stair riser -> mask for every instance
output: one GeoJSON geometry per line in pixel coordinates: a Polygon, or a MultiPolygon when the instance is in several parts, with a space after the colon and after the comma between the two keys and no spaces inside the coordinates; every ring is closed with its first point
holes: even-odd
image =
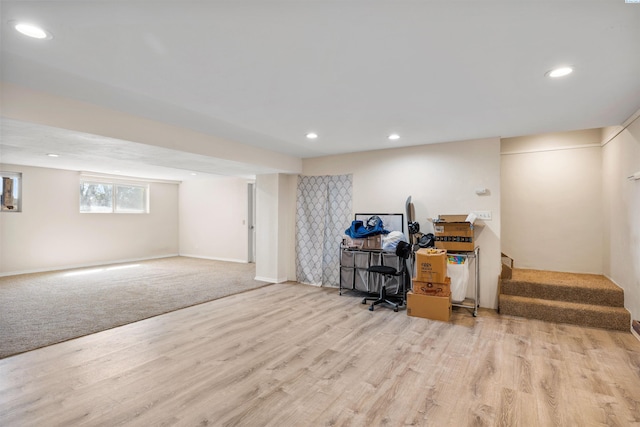
{"type": "Polygon", "coordinates": [[[587,310],[578,310],[563,308],[551,307],[539,304],[534,304],[520,303],[509,301],[501,301],[500,306],[500,314],[517,316],[531,319],[535,319],[559,323],[566,323],[589,327],[609,329],[629,332],[631,319],[629,313],[610,313],[594,312],[587,310]]]}
{"type": "Polygon", "coordinates": [[[622,290],[607,290],[558,286],[525,282],[503,281],[501,288],[501,293],[507,295],[520,296],[524,297],[541,299],[600,305],[614,307],[624,307],[624,295],[622,290]]]}

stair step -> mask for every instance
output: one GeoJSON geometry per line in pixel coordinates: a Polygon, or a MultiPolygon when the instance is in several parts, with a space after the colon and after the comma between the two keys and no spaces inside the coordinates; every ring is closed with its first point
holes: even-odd
{"type": "Polygon", "coordinates": [[[501,281],[501,294],[549,300],[559,300],[568,302],[601,305],[613,307],[624,307],[624,293],[621,288],[602,275],[569,273],[522,269],[513,269],[512,278],[501,281]]]}
{"type": "Polygon", "coordinates": [[[629,311],[622,307],[616,307],[569,302],[501,294],[499,306],[500,314],[509,315],[560,323],[568,323],[583,326],[624,331],[630,331],[631,317],[629,311]]]}

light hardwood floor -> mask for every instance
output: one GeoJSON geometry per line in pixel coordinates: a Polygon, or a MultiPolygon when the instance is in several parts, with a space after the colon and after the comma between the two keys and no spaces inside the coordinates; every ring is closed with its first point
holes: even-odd
{"type": "Polygon", "coordinates": [[[413,425],[436,426],[616,426],[640,425],[640,344],[632,334],[554,324],[498,315],[492,310],[481,310],[475,319],[464,309],[455,312],[450,323],[414,318],[382,308],[370,313],[356,296],[339,296],[337,290],[288,283],[269,286],[56,345],[0,360],[0,426],[152,426],[156,425],[289,426],[394,426],[413,425]]]}

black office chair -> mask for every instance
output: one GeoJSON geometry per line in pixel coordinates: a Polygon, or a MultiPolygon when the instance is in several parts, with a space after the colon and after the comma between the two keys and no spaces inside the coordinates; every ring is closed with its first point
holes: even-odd
{"type": "Polygon", "coordinates": [[[362,304],[366,304],[369,299],[373,301],[369,308],[370,312],[374,310],[374,306],[384,303],[393,307],[394,312],[398,312],[399,303],[387,299],[386,288],[386,283],[389,278],[395,277],[399,277],[402,284],[402,298],[404,301],[404,293],[406,288],[404,276],[407,272],[406,268],[407,260],[410,256],[412,252],[412,248],[410,244],[401,240],[396,247],[396,254],[400,259],[401,266],[399,270],[390,266],[377,265],[367,268],[368,272],[383,275],[383,282],[380,288],[380,292],[378,297],[365,297],[362,302],[362,304]]]}

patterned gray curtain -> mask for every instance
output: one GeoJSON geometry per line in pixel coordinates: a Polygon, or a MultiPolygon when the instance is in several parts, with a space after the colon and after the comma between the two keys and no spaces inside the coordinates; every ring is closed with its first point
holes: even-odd
{"type": "Polygon", "coordinates": [[[352,175],[338,175],[336,176],[299,176],[297,188],[296,243],[296,274],[298,282],[320,286],[339,286],[340,273],[339,266],[340,243],[345,230],[351,225],[352,215],[352,175]]]}

